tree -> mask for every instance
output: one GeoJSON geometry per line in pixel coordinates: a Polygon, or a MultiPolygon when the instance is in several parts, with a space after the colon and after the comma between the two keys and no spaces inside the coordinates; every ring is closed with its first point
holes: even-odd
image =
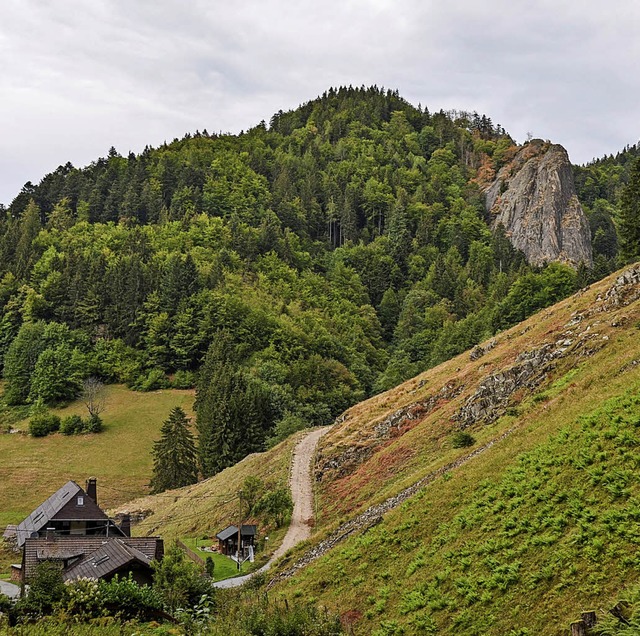
{"type": "Polygon", "coordinates": [[[6,381],[5,392],[5,399],[9,405],[22,404],[26,402],[31,388],[31,378],[39,357],[46,346],[43,339],[44,329],[44,323],[39,322],[35,323],[25,323],[20,329],[16,337],[11,344],[5,357],[4,376],[6,381]]]}
{"type": "Polygon", "coordinates": [[[158,493],[170,489],[182,487],[195,483],[198,478],[196,448],[193,435],[189,428],[189,420],[183,410],[179,407],[174,407],[161,429],[161,438],[154,443],[152,454],[154,461],[153,475],[151,481],[152,493],[158,493]]]}
{"type": "Polygon", "coordinates": [[[269,491],[263,495],[255,507],[255,511],[272,519],[277,527],[281,527],[286,519],[291,513],[293,509],[293,503],[290,492],[288,488],[280,488],[280,489],[269,491]]]}
{"type": "Polygon", "coordinates": [[[104,393],[104,384],[97,378],[92,376],[83,380],[82,393],[82,398],[91,418],[93,419],[99,417],[104,410],[106,405],[104,393]]]}
{"type": "Polygon", "coordinates": [[[244,480],[242,488],[239,493],[239,498],[247,504],[247,512],[250,516],[258,502],[264,489],[264,484],[260,478],[253,476],[249,476],[244,480]]]}
{"type": "Polygon", "coordinates": [[[52,404],[74,400],[80,392],[82,387],[82,369],[83,363],[81,354],[76,350],[72,350],[65,342],[56,347],[44,349],[38,358],[31,379],[29,401],[34,402],[41,400],[47,404],[52,404]]]}
{"type": "Polygon", "coordinates": [[[620,255],[623,262],[629,262],[640,258],[640,158],[638,158],[633,165],[629,177],[629,181],[622,194],[620,205],[620,255]]]}
{"type": "Polygon", "coordinates": [[[212,596],[215,592],[210,580],[203,576],[203,571],[193,562],[186,558],[184,553],[177,545],[173,545],[168,550],[161,561],[153,561],[152,566],[154,570],[154,580],[153,587],[162,597],[168,608],[172,611],[178,608],[192,607],[198,603],[204,594],[212,596]]]}

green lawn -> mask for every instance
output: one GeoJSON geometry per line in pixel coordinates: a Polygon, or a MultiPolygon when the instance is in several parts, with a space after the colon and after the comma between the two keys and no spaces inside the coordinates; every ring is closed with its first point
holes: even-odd
{"type": "Polygon", "coordinates": [[[182,542],[204,560],[208,557],[212,558],[215,565],[213,578],[217,581],[239,575],[248,573],[253,570],[255,565],[248,562],[243,563],[239,570],[236,563],[230,558],[220,554],[205,551],[200,548],[211,546],[211,540],[203,541],[202,539],[190,538],[184,538],[182,542]],[[196,542],[199,544],[196,548],[196,542]]]}
{"type": "MultiPolygon", "coordinates": [[[[102,416],[105,426],[103,433],[93,435],[67,436],[56,434],[43,438],[33,438],[26,434],[0,434],[0,527],[20,521],[70,478],[83,485],[88,476],[98,477],[98,500],[103,508],[111,508],[146,493],[152,469],[151,451],[153,443],[159,436],[160,427],[173,407],[181,406],[188,414],[192,412],[193,391],[165,390],[137,394],[119,385],[105,387],[106,408],[102,416]]],[[[86,410],[82,402],[78,401],[63,409],[54,410],[62,417],[72,414],[85,415],[86,410]]],[[[20,420],[13,427],[26,431],[28,427],[28,420],[20,420]]]]}

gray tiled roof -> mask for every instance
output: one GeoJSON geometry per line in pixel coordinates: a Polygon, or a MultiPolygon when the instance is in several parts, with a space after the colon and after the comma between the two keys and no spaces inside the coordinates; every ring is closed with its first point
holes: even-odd
{"type": "Polygon", "coordinates": [[[44,560],[55,560],[62,561],[75,557],[88,558],[108,543],[116,540],[120,540],[141,553],[149,560],[162,558],[163,552],[163,543],[161,539],[154,537],[112,538],[101,536],[89,536],[72,535],[68,536],[57,536],[48,541],[45,537],[29,538],[25,541],[23,556],[23,568],[25,581],[31,577],[38,563],[44,560]]]}
{"type": "Polygon", "coordinates": [[[64,580],[73,580],[81,578],[99,579],[117,571],[129,563],[136,561],[146,566],[150,566],[151,558],[131,545],[127,545],[124,540],[117,538],[108,540],[97,550],[86,556],[83,560],[69,568],[63,574],[64,580]]]}
{"type": "MultiPolygon", "coordinates": [[[[238,531],[238,526],[231,525],[226,528],[216,535],[219,540],[224,541],[228,539],[234,535],[237,535],[238,531]]],[[[256,532],[257,526],[253,525],[243,525],[241,529],[241,536],[255,536],[256,532]]]]}

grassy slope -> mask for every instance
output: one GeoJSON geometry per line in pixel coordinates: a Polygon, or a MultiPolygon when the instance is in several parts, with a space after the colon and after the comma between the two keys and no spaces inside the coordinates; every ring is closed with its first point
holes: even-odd
{"type": "MultiPolygon", "coordinates": [[[[516,432],[478,458],[444,477],[386,516],[383,522],[362,536],[350,539],[279,587],[280,595],[312,597],[332,608],[361,617],[356,624],[356,633],[459,633],[472,634],[561,633],[582,609],[605,603],[637,577],[640,536],[640,482],[638,477],[640,438],[640,365],[624,366],[640,357],[640,301],[612,312],[595,314],[572,331],[588,333],[591,343],[604,347],[591,358],[568,357],[560,362],[545,385],[535,390],[532,396],[523,391],[509,415],[488,426],[478,425],[473,432],[480,443],[517,424],[516,432]]],[[[441,403],[434,413],[412,423],[401,437],[389,441],[353,474],[325,479],[322,486],[323,524],[329,527],[465,452],[449,448],[452,414],[486,374],[514,360],[517,354],[565,334],[572,313],[597,305],[597,296],[612,283],[610,279],[584,293],[572,298],[499,336],[496,348],[475,363],[464,355],[390,392],[353,408],[348,419],[323,440],[325,458],[354,443],[366,446],[379,416],[438,391],[445,382],[457,381],[467,387],[459,397],[441,403]]]]}
{"type": "MultiPolygon", "coordinates": [[[[211,478],[194,485],[153,496],[144,497],[128,503],[119,509],[134,513],[145,513],[145,519],[134,527],[134,535],[161,533],[165,540],[189,537],[211,537],[228,525],[238,523],[239,503],[236,494],[241,488],[246,477],[253,476],[260,478],[268,488],[287,485],[292,451],[301,434],[296,434],[269,451],[248,456],[236,465],[225,470],[211,478]]],[[[269,548],[274,548],[284,535],[284,528],[269,534],[269,548]]]]}
{"type": "MultiPolygon", "coordinates": [[[[37,439],[27,435],[13,434],[0,434],[0,526],[18,522],[70,478],[83,485],[88,476],[98,477],[98,493],[102,507],[112,507],[146,492],[152,469],[151,451],[153,443],[159,436],[160,427],[174,406],[180,406],[189,414],[192,410],[194,391],[165,390],[146,393],[134,393],[120,386],[108,386],[106,390],[106,409],[102,415],[105,425],[104,431],[98,435],[65,436],[57,434],[37,439]]],[[[87,411],[81,402],[76,402],[63,409],[54,411],[62,417],[76,413],[84,415],[87,411]]],[[[27,430],[29,420],[24,420],[15,425],[18,429],[27,430]]]]}

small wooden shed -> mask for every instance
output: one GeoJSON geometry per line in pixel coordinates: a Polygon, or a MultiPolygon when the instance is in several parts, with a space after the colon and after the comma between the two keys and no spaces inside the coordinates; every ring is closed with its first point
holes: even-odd
{"type": "MultiPolygon", "coordinates": [[[[238,527],[234,525],[230,525],[216,535],[220,553],[229,556],[236,556],[238,549],[238,527]]],[[[248,555],[250,546],[254,546],[257,528],[256,525],[242,525],[240,531],[240,538],[241,542],[240,549],[240,554],[243,559],[248,555]]]]}

